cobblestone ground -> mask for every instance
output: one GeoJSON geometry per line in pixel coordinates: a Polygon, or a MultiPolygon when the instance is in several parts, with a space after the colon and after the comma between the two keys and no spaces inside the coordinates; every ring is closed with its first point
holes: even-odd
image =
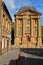
{"type": "Polygon", "coordinates": [[[4,54],[5,55],[0,56],[0,65],[32,65],[36,64],[39,65],[43,65],[43,57],[30,54],[29,54],[22,52],[20,53],[21,57],[21,59],[19,59],[19,61],[15,61],[18,60],[18,55],[20,50],[19,48],[11,48],[13,49],[9,51],[4,54]],[[34,64],[32,64],[33,62],[34,64]],[[38,62],[39,64],[37,64],[38,62]],[[35,62],[36,63],[34,63],[34,62],[35,62]],[[42,63],[40,63],[40,62],[41,62],[42,63]],[[16,64],[16,63],[17,63],[18,64],[16,64]]]}

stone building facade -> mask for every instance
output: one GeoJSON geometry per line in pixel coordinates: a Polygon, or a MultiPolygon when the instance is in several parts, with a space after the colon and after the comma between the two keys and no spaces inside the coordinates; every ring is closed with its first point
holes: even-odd
{"type": "Polygon", "coordinates": [[[15,27],[14,31],[15,29],[14,35],[14,39],[15,47],[26,48],[38,48],[36,47],[40,48],[42,45],[41,34],[41,30],[40,21],[41,13],[40,13],[37,11],[36,10],[33,6],[25,6],[21,7],[19,11],[14,15],[15,17],[15,24],[14,29],[15,27]]]}
{"type": "Polygon", "coordinates": [[[12,20],[8,10],[4,2],[1,1],[3,0],[0,0],[0,52],[4,52],[11,48],[11,28],[12,20]]]}

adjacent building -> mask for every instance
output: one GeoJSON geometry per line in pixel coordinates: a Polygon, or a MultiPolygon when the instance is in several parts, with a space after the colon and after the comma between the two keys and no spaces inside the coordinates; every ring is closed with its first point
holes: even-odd
{"type": "Polygon", "coordinates": [[[15,17],[15,22],[14,29],[15,27],[14,31],[15,29],[14,35],[14,39],[15,47],[29,48],[38,48],[36,47],[40,48],[42,46],[41,33],[41,25],[40,27],[41,23],[40,25],[41,22],[40,21],[41,13],[40,13],[37,11],[36,10],[33,6],[22,6],[18,12],[14,15],[15,17]]]}
{"type": "Polygon", "coordinates": [[[4,2],[1,1],[3,0],[0,0],[0,52],[5,52],[6,50],[9,51],[7,50],[11,48],[11,28],[12,20],[9,12],[7,8],[7,7],[4,2]]]}

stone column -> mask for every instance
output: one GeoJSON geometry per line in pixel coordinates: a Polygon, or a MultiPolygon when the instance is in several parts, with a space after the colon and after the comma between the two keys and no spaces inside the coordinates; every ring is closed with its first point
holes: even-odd
{"type": "Polygon", "coordinates": [[[25,30],[26,26],[25,23],[25,19],[23,19],[23,36],[25,36],[25,30]]]}
{"type": "Polygon", "coordinates": [[[18,22],[19,22],[17,18],[16,20],[16,35],[18,38],[18,22]]]}
{"type": "Polygon", "coordinates": [[[26,42],[25,35],[26,37],[25,33],[26,27],[25,23],[25,19],[23,17],[23,22],[22,26],[23,24],[22,33],[23,37],[22,38],[22,43],[25,44],[26,42]]]}
{"type": "Polygon", "coordinates": [[[16,19],[15,23],[16,21],[15,33],[16,34],[15,36],[15,40],[14,43],[15,41],[15,46],[18,47],[20,46],[21,40],[21,36],[19,36],[19,21],[20,21],[17,17],[16,19]]]}
{"type": "Polygon", "coordinates": [[[41,37],[41,28],[40,19],[38,19],[38,36],[41,37]]]}
{"type": "Polygon", "coordinates": [[[14,39],[15,46],[16,48],[18,41],[18,19],[16,19],[15,24],[15,41],[14,39]]]}
{"type": "Polygon", "coordinates": [[[31,37],[35,36],[33,34],[33,22],[34,22],[32,18],[31,20],[31,37]]]}
{"type": "Polygon", "coordinates": [[[34,42],[34,27],[33,23],[34,25],[34,21],[31,17],[31,32],[30,30],[31,34],[31,42],[34,42]]]}
{"type": "Polygon", "coordinates": [[[34,33],[34,19],[32,15],[31,20],[31,32],[30,30],[31,34],[31,42],[33,46],[31,47],[35,48],[36,47],[36,43],[34,33]]]}
{"type": "Polygon", "coordinates": [[[38,47],[42,46],[42,42],[41,35],[41,28],[40,19],[38,19],[38,47]]]}

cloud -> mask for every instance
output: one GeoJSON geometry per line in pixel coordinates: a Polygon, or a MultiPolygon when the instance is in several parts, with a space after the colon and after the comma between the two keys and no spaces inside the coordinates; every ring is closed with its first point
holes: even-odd
{"type": "Polygon", "coordinates": [[[42,14],[41,19],[42,24],[43,22],[43,0],[38,1],[40,0],[3,0],[7,6],[8,9],[12,18],[13,21],[14,19],[14,14],[18,11],[21,6],[24,6],[29,5],[27,6],[31,5],[35,7],[37,11],[38,11],[42,14]]]}
{"type": "Polygon", "coordinates": [[[10,1],[12,0],[8,0],[9,4],[10,4],[11,8],[15,8],[14,1],[15,0],[10,1]]]}

